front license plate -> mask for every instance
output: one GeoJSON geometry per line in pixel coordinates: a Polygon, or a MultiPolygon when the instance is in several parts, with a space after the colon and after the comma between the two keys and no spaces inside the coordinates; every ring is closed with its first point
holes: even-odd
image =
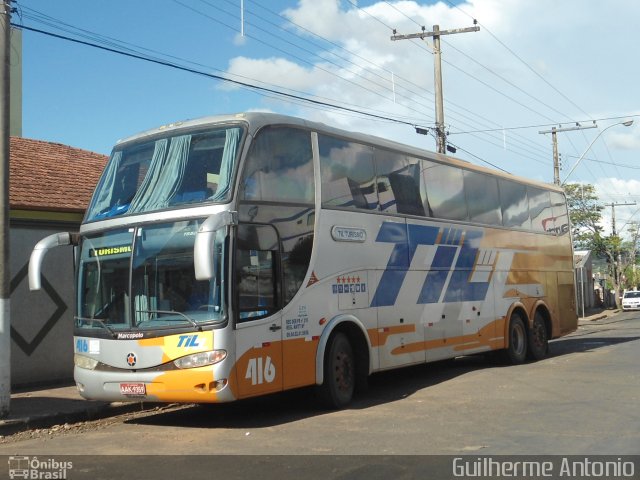
{"type": "Polygon", "coordinates": [[[143,383],[120,383],[120,391],[122,395],[131,396],[142,396],[146,395],[146,385],[143,383]]]}

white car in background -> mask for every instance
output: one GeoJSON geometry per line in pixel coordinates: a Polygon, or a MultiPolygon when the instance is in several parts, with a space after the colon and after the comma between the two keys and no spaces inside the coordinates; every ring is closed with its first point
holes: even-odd
{"type": "Polygon", "coordinates": [[[640,291],[628,291],[624,293],[622,300],[622,307],[624,311],[636,309],[640,309],[640,291]]]}

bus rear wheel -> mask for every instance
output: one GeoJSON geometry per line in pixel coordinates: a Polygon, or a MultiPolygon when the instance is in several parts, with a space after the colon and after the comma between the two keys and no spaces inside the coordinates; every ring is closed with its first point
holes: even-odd
{"type": "Polygon", "coordinates": [[[508,347],[505,349],[504,354],[505,360],[509,363],[514,365],[523,363],[525,361],[527,354],[527,347],[528,343],[527,338],[527,333],[525,325],[519,313],[513,313],[510,319],[508,329],[508,347]]]}
{"type": "Polygon", "coordinates": [[[543,315],[539,312],[536,312],[531,329],[528,334],[528,356],[534,360],[543,360],[548,354],[548,350],[549,346],[548,341],[548,334],[543,315]]]}
{"type": "Polygon", "coordinates": [[[347,336],[341,332],[337,332],[331,339],[326,352],[324,362],[324,379],[321,389],[323,399],[326,406],[330,408],[337,409],[343,408],[351,402],[355,388],[356,380],[356,366],[352,347],[347,336]]]}

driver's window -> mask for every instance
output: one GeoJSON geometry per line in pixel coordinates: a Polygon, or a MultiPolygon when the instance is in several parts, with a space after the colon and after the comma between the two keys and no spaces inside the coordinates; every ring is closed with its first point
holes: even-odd
{"type": "Polygon", "coordinates": [[[277,264],[279,245],[277,234],[273,226],[260,225],[240,224],[237,230],[235,267],[238,297],[238,322],[248,321],[268,316],[274,313],[278,307],[278,299],[277,264]]]}

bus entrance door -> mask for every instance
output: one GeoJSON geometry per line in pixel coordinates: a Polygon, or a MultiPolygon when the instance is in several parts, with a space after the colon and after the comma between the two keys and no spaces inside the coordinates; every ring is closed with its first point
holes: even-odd
{"type": "Polygon", "coordinates": [[[271,225],[241,224],[237,227],[235,268],[237,287],[236,350],[237,359],[236,368],[239,397],[248,397],[283,390],[282,350],[282,314],[279,308],[279,293],[281,289],[277,265],[279,261],[279,241],[277,233],[271,225]]]}

